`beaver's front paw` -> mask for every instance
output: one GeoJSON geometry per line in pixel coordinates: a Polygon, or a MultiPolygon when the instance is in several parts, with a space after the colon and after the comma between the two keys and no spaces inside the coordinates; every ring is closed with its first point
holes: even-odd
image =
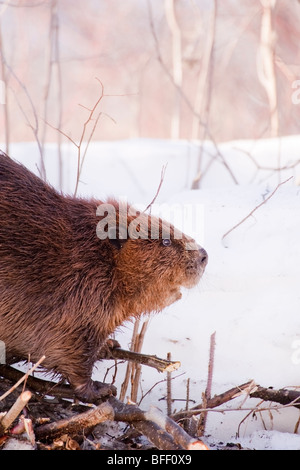
{"type": "Polygon", "coordinates": [[[75,390],[76,397],[80,399],[81,401],[94,403],[99,401],[103,401],[111,396],[116,396],[117,390],[115,386],[97,381],[90,380],[87,384],[77,387],[75,390]]]}
{"type": "Polygon", "coordinates": [[[113,339],[108,339],[101,348],[97,358],[97,360],[106,359],[111,359],[113,358],[112,354],[112,350],[116,348],[120,348],[121,346],[118,341],[117,341],[113,339]]]}

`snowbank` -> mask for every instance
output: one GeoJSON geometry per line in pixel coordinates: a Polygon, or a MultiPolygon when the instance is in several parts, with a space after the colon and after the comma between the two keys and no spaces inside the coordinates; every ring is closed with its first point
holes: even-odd
{"type": "MultiPolygon", "coordinates": [[[[95,143],[90,148],[84,164],[79,187],[79,195],[105,197],[109,195],[126,196],[129,201],[147,204],[152,200],[159,184],[162,166],[167,164],[167,170],[158,202],[194,206],[203,211],[203,228],[198,232],[199,240],[209,253],[209,262],[205,276],[197,287],[184,293],[183,299],[151,319],[143,351],[165,357],[170,350],[173,360],[181,360],[182,366],[179,372],[185,374],[173,380],[173,397],[184,400],[187,378],[192,380],[191,398],[199,403],[206,383],[210,334],[216,331],[216,343],[213,393],[220,393],[251,379],[263,386],[283,387],[300,385],[300,191],[298,185],[300,168],[298,164],[300,138],[296,136],[262,141],[242,141],[225,143],[216,148],[209,142],[201,149],[197,142],[174,142],[143,140],[95,143]],[[222,241],[222,236],[268,197],[280,181],[284,181],[291,175],[294,179],[279,187],[275,195],[222,241]],[[189,189],[198,169],[198,157],[202,154],[203,183],[200,190],[193,191],[189,189]],[[286,168],[281,171],[273,171],[278,166],[286,168]]],[[[289,409],[262,416],[250,417],[240,426],[240,435],[246,448],[300,448],[300,437],[292,434],[298,415],[298,411],[289,409]],[[278,432],[262,433],[265,426],[278,432]]],[[[215,438],[227,442],[234,438],[239,424],[248,412],[231,411],[224,414],[209,413],[206,432],[215,438]]],[[[76,153],[70,143],[63,146],[63,191],[69,193],[74,190],[76,177],[76,153]]],[[[39,161],[35,144],[14,144],[11,155],[37,173],[36,165],[39,161]]],[[[48,181],[57,187],[59,171],[55,145],[48,145],[45,157],[48,181]]],[[[164,378],[155,371],[143,369],[142,392],[164,378]]],[[[165,384],[160,384],[144,399],[144,407],[153,402],[164,408],[164,402],[157,402],[165,393],[165,384]]],[[[131,325],[127,325],[118,333],[118,339],[125,348],[131,338],[131,325]]],[[[97,373],[102,377],[106,367],[101,365],[97,373]]],[[[244,399],[240,399],[228,407],[237,407],[244,399]]],[[[248,400],[244,406],[252,407],[256,401],[248,400]]],[[[173,407],[180,409],[183,402],[175,402],[173,407]]]]}

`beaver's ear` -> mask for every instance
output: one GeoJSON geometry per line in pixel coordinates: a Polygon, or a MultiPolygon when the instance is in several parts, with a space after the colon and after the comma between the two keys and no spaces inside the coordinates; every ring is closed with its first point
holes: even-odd
{"type": "Polygon", "coordinates": [[[109,239],[110,243],[119,250],[123,247],[127,240],[125,239],[109,239]]]}
{"type": "Polygon", "coordinates": [[[127,240],[128,239],[122,238],[121,233],[116,233],[116,230],[110,228],[108,231],[108,238],[110,243],[119,250],[123,247],[127,240]]]}

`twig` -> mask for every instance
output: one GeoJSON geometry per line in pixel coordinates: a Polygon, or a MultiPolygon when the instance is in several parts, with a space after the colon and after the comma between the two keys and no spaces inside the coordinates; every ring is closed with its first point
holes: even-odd
{"type": "Polygon", "coordinates": [[[270,167],[264,166],[259,164],[249,151],[246,150],[235,146],[236,147],[232,147],[233,150],[236,150],[248,156],[257,169],[258,170],[268,171],[273,172],[280,172],[288,170],[293,169],[300,164],[300,159],[296,160],[292,163],[279,167],[270,167]]]}
{"type": "Polygon", "coordinates": [[[187,379],[186,394],[186,403],[185,410],[187,411],[189,409],[190,393],[190,378],[187,379]]]}
{"type": "MultiPolygon", "coordinates": [[[[208,374],[207,383],[204,395],[203,400],[205,408],[210,399],[211,401],[212,382],[214,363],[215,352],[215,348],[216,342],[215,344],[216,331],[211,335],[210,340],[209,362],[208,367],[208,374]]],[[[197,433],[199,437],[204,435],[207,418],[207,412],[203,412],[199,419],[197,433]]]]}
{"type": "Polygon", "coordinates": [[[243,423],[247,420],[249,416],[253,415],[254,411],[255,413],[255,408],[256,408],[261,407],[260,406],[264,401],[265,400],[261,400],[256,406],[253,410],[252,408],[243,418],[240,422],[237,429],[237,433],[236,434],[238,438],[240,435],[240,429],[243,423]]]}
{"type": "MultiPolygon", "coordinates": [[[[120,399],[122,402],[125,398],[130,378],[133,366],[132,362],[128,362],[125,374],[125,377],[121,386],[120,395],[120,399]]],[[[130,351],[134,352],[134,346],[136,341],[136,337],[138,333],[139,321],[139,319],[136,319],[134,325],[133,334],[132,332],[131,346],[130,351]]]]}
{"type": "Polygon", "coordinates": [[[256,389],[250,393],[250,398],[259,398],[265,401],[275,402],[285,406],[286,405],[291,405],[297,407],[295,408],[300,408],[300,393],[294,390],[282,389],[277,390],[272,388],[265,388],[258,385],[256,389]]]}
{"type": "MultiPolygon", "coordinates": [[[[146,396],[152,392],[154,388],[158,386],[159,384],[166,383],[167,379],[168,378],[164,378],[164,379],[158,381],[151,386],[142,396],[138,403],[138,405],[140,405],[146,396]]],[[[172,377],[171,380],[175,380],[179,378],[180,377],[185,375],[184,371],[183,373],[177,375],[172,377]]],[[[163,397],[159,400],[165,400],[166,398],[167,397],[163,397]]]]}
{"type": "Polygon", "coordinates": [[[183,448],[189,450],[209,450],[207,446],[201,441],[191,437],[190,435],[185,432],[183,428],[170,418],[166,416],[164,416],[162,412],[155,407],[151,407],[149,411],[145,413],[146,420],[152,421],[159,425],[160,427],[173,436],[175,442],[183,448]]]}
{"type": "Polygon", "coordinates": [[[222,238],[222,241],[234,230],[247,220],[249,218],[253,215],[254,211],[255,212],[262,206],[268,202],[282,185],[285,184],[293,178],[293,175],[286,180],[278,184],[271,194],[262,202],[258,205],[245,217],[238,223],[224,234],[222,238]]]}
{"type": "Polygon", "coordinates": [[[126,352],[121,350],[121,357],[118,352],[118,349],[112,350],[112,355],[117,354],[116,358],[120,358],[124,359],[124,353],[127,359],[128,359],[130,355],[133,359],[133,363],[128,362],[124,380],[121,387],[120,396],[120,400],[124,400],[125,398],[130,378],[131,376],[131,400],[136,403],[137,399],[138,387],[139,386],[141,370],[140,364],[147,363],[149,360],[149,365],[156,368],[155,363],[155,356],[149,358],[145,355],[139,355],[141,350],[149,319],[143,323],[140,333],[138,332],[140,321],[139,319],[135,319],[134,328],[132,336],[131,345],[131,350],[126,352]]]}
{"type": "Polygon", "coordinates": [[[215,332],[211,335],[210,342],[210,349],[209,358],[208,373],[207,384],[205,392],[205,395],[207,399],[211,399],[212,383],[213,372],[214,366],[215,351],[216,343],[215,339],[216,337],[216,332],[215,332]]]}
{"type": "MultiPolygon", "coordinates": [[[[31,129],[33,133],[37,143],[40,155],[42,158],[42,146],[39,137],[39,123],[37,113],[32,99],[25,84],[20,80],[10,65],[9,66],[4,57],[2,55],[2,60],[9,72],[13,77],[22,89],[30,105],[33,114],[34,124],[31,123],[24,109],[21,104],[17,98],[16,93],[13,92],[16,100],[16,102],[28,125],[31,129]]],[[[41,176],[44,177],[45,175],[45,170],[43,160],[41,159],[42,168],[41,169],[41,176]]]]}
{"type": "MultiPolygon", "coordinates": [[[[172,379],[171,381],[172,377],[171,372],[167,372],[167,415],[170,416],[172,412],[172,379]]],[[[167,355],[167,358],[170,362],[171,358],[171,355],[170,351],[167,355]]]]}
{"type": "Polygon", "coordinates": [[[74,196],[76,196],[80,180],[80,176],[82,169],[82,163],[85,156],[92,137],[96,128],[96,126],[102,113],[99,114],[93,127],[89,138],[88,139],[84,153],[82,158],[82,145],[84,141],[86,134],[87,128],[90,123],[94,118],[94,114],[96,111],[98,106],[102,100],[104,96],[104,86],[100,79],[96,78],[99,83],[101,87],[100,95],[92,109],[86,108],[88,107],[83,106],[89,113],[88,117],[84,123],[81,135],[78,144],[67,134],[57,127],[53,126],[47,122],[47,124],[53,129],[57,131],[62,135],[68,139],[77,149],[77,169],[76,180],[75,185],[74,196]]]}
{"type": "Polygon", "coordinates": [[[235,184],[239,184],[237,180],[231,169],[227,163],[219,148],[215,139],[211,133],[209,128],[207,124],[203,123],[200,115],[195,109],[193,105],[186,95],[183,91],[181,87],[177,85],[174,81],[173,76],[168,67],[163,60],[157,35],[155,30],[152,13],[150,1],[147,2],[149,19],[150,29],[153,37],[158,61],[169,79],[178,92],[181,98],[184,102],[193,115],[198,119],[200,125],[204,127],[207,135],[211,141],[213,145],[216,152],[216,156],[220,158],[220,159],[232,178],[235,184]]]}
{"type": "Polygon", "coordinates": [[[214,397],[207,401],[207,406],[205,407],[202,406],[202,403],[193,407],[189,410],[183,411],[178,412],[172,415],[172,418],[176,421],[196,415],[200,414],[203,411],[208,411],[221,405],[239,396],[249,390],[249,385],[253,384],[253,380],[242,385],[233,388],[219,395],[214,396],[214,397]]]}
{"type": "MultiPolygon", "coordinates": [[[[132,383],[131,396],[131,400],[135,402],[137,401],[138,389],[140,381],[141,371],[141,364],[135,363],[133,367],[132,374],[132,383]]],[[[136,336],[136,340],[134,348],[134,351],[140,353],[144,339],[149,320],[146,320],[143,324],[140,333],[136,336]]]]}
{"type": "Polygon", "coordinates": [[[255,385],[254,381],[251,381],[238,387],[236,387],[220,395],[217,395],[207,402],[207,406],[203,408],[201,404],[197,405],[188,411],[181,411],[173,415],[172,418],[177,421],[189,418],[204,411],[215,411],[222,413],[232,411],[230,412],[243,411],[258,412],[274,410],[278,411],[286,408],[295,407],[300,409],[300,393],[294,390],[282,389],[276,390],[271,388],[267,388],[255,385]],[[278,403],[280,406],[259,407],[259,406],[245,408],[241,406],[237,408],[218,408],[221,405],[239,396],[244,393],[246,393],[248,398],[256,398],[260,399],[264,402],[268,401],[278,403]]]}
{"type": "MultiPolygon", "coordinates": [[[[4,399],[7,396],[14,390],[22,383],[26,380],[28,379],[29,375],[33,373],[40,364],[44,361],[45,357],[46,356],[42,356],[38,362],[34,364],[34,365],[25,375],[20,372],[21,376],[17,383],[1,396],[0,397],[0,401],[4,399]]],[[[8,366],[0,365],[0,366],[0,372],[6,369],[7,367],[8,366]]]]}
{"type": "Polygon", "coordinates": [[[155,195],[151,202],[148,205],[144,211],[145,212],[153,205],[157,198],[161,189],[164,179],[167,166],[167,164],[163,166],[161,172],[161,176],[159,185],[155,195]]]}

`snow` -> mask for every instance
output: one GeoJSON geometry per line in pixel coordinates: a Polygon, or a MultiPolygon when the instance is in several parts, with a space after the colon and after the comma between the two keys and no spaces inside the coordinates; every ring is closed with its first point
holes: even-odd
{"type": "MultiPolygon", "coordinates": [[[[216,147],[207,141],[201,150],[198,142],[150,140],[144,139],[113,142],[98,142],[91,144],[84,163],[79,188],[79,196],[104,198],[111,195],[127,197],[129,201],[140,204],[148,204],[156,193],[163,165],[167,165],[164,181],[157,203],[169,205],[186,232],[193,234],[209,253],[209,262],[204,276],[196,288],[184,292],[183,298],[160,314],[151,317],[142,352],[164,357],[171,351],[172,359],[181,361],[181,367],[172,382],[173,396],[178,399],[185,399],[187,378],[191,380],[191,398],[198,404],[206,385],[210,335],[216,331],[216,344],[212,394],[218,394],[252,379],[261,386],[278,388],[300,385],[300,192],[299,188],[300,164],[298,166],[300,137],[290,136],[279,139],[227,142],[216,147]],[[293,179],[280,186],[274,195],[222,241],[223,235],[238,223],[269,196],[279,183],[287,180],[291,175],[293,179]],[[198,158],[201,151],[203,176],[201,190],[189,190],[197,170],[198,158]],[[279,172],[272,170],[278,166],[287,168],[279,172]],[[231,170],[231,175],[224,164],[224,159],[231,170]],[[178,207],[182,209],[178,218],[178,207]]],[[[300,449],[300,436],[293,433],[300,413],[295,409],[289,408],[278,411],[268,411],[245,418],[258,401],[241,397],[223,407],[229,410],[224,413],[212,412],[208,415],[206,434],[208,442],[239,442],[243,447],[257,449],[300,449]],[[248,411],[231,411],[242,405],[248,411]]],[[[69,142],[63,145],[63,191],[70,194],[74,191],[76,176],[76,151],[69,142]]],[[[35,143],[18,143],[12,145],[11,155],[38,174],[39,157],[35,143]]],[[[45,158],[48,181],[58,188],[59,172],[56,145],[47,144],[45,158]]],[[[160,400],[166,393],[166,383],[160,383],[143,400],[142,405],[145,409],[152,403],[165,410],[165,402],[160,400]]],[[[142,389],[144,393],[165,377],[154,370],[143,368],[142,389]]],[[[132,325],[128,324],[121,328],[116,337],[126,348],[130,342],[132,325]]],[[[101,380],[108,365],[100,364],[95,372],[95,377],[101,380]]],[[[123,371],[121,366],[118,372],[118,380],[122,383],[123,371]]],[[[183,404],[175,401],[174,408],[180,409],[183,404]]]]}
{"type": "Polygon", "coordinates": [[[255,431],[250,437],[244,438],[240,440],[240,444],[245,448],[257,450],[300,450],[300,436],[295,434],[285,433],[280,432],[276,431],[255,431]]]}

